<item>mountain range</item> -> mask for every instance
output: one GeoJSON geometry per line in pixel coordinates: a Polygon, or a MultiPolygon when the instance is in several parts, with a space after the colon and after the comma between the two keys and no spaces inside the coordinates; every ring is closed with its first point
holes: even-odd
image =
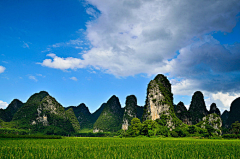
{"type": "Polygon", "coordinates": [[[179,102],[177,105],[173,104],[173,95],[171,91],[171,85],[168,79],[164,75],[160,74],[148,83],[146,102],[144,106],[137,106],[137,99],[133,94],[126,97],[125,107],[122,108],[117,96],[113,95],[107,102],[102,104],[94,113],[90,113],[88,107],[83,103],[77,106],[64,107],[46,91],[42,91],[34,94],[24,103],[17,99],[15,99],[10,103],[6,109],[0,109],[0,127],[4,127],[2,123],[10,123],[11,128],[25,129],[46,134],[56,134],[65,135],[86,129],[95,132],[115,132],[121,129],[127,130],[130,125],[133,118],[139,118],[142,122],[146,120],[159,120],[166,119],[165,125],[171,130],[182,124],[193,125],[197,124],[203,121],[205,122],[206,116],[210,123],[210,117],[221,117],[223,127],[228,128],[236,121],[240,121],[240,98],[235,99],[232,103],[229,111],[224,111],[223,115],[214,103],[212,103],[209,111],[207,110],[203,95],[200,91],[196,91],[193,95],[189,109],[186,108],[183,102],[179,102]],[[210,114],[217,114],[213,116],[210,114]]]}

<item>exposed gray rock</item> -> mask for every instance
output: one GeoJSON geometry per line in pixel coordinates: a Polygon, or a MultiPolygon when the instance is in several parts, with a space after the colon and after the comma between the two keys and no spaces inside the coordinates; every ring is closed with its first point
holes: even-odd
{"type": "Polygon", "coordinates": [[[164,75],[160,74],[158,74],[153,81],[152,79],[148,85],[146,102],[144,107],[143,120],[149,120],[147,119],[153,120],[160,119],[161,115],[166,115],[167,117],[167,126],[171,129],[169,130],[174,129],[176,125],[177,124],[172,121],[178,122],[177,121],[181,122],[176,116],[174,112],[173,101],[173,95],[171,91],[171,85],[169,81],[164,75]]]}
{"type": "Polygon", "coordinates": [[[214,133],[217,135],[221,135],[222,120],[221,120],[220,116],[214,113],[213,114],[209,114],[208,116],[203,117],[202,121],[204,122],[201,124],[201,128],[206,129],[206,124],[210,125],[215,131],[214,133]]]}

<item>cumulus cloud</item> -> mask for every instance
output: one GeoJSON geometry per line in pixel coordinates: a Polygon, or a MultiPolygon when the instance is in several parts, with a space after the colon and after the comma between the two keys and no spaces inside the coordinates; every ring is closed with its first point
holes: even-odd
{"type": "Polygon", "coordinates": [[[142,73],[153,74],[170,72],[169,67],[166,67],[167,62],[175,56],[177,51],[189,45],[194,42],[194,38],[200,38],[204,35],[213,31],[230,32],[236,23],[236,16],[239,11],[240,2],[236,1],[203,1],[193,2],[188,0],[178,1],[157,1],[153,0],[149,1],[143,0],[136,1],[98,0],[88,0],[88,2],[96,7],[101,13],[96,20],[88,23],[87,28],[87,36],[92,45],[92,49],[83,55],[83,59],[93,66],[102,68],[104,70],[108,73],[121,76],[127,76],[142,73]]]}
{"type": "Polygon", "coordinates": [[[198,81],[190,80],[192,79],[180,80],[173,79],[169,81],[172,85],[172,91],[174,95],[192,95],[196,90],[200,90],[200,85],[198,81]]]}
{"type": "Polygon", "coordinates": [[[46,55],[50,57],[53,59],[46,59],[41,63],[37,63],[40,64],[43,66],[44,66],[57,69],[65,70],[69,69],[73,69],[82,68],[86,66],[85,61],[84,61],[80,59],[71,57],[63,58],[59,57],[52,53],[50,54],[46,55]]]}
{"type": "Polygon", "coordinates": [[[4,72],[6,68],[2,66],[0,66],[0,73],[3,73],[4,72]]]}
{"type": "Polygon", "coordinates": [[[225,108],[229,108],[229,107],[233,101],[234,100],[239,97],[240,97],[240,93],[233,93],[235,94],[225,93],[219,92],[215,94],[212,94],[212,98],[215,100],[220,100],[223,104],[225,108]]]}
{"type": "Polygon", "coordinates": [[[46,59],[40,64],[47,67],[64,70],[91,67],[116,76],[129,76],[141,73],[145,73],[151,75],[161,73],[166,74],[175,79],[173,86],[173,91],[177,94],[191,95],[195,90],[202,90],[213,94],[231,92],[237,93],[240,89],[240,66],[239,62],[240,58],[240,44],[236,43],[229,45],[223,45],[211,36],[216,32],[230,33],[236,25],[240,6],[240,1],[236,0],[224,0],[214,1],[204,0],[200,1],[182,0],[174,0],[170,1],[162,0],[87,0],[85,1],[94,7],[89,7],[86,11],[89,15],[96,18],[88,22],[86,26],[87,28],[85,33],[87,41],[78,39],[67,42],[76,48],[83,47],[83,44],[89,45],[89,50],[83,51],[81,59],[71,57],[63,58],[51,53],[47,55],[52,59],[46,59]]]}
{"type": "Polygon", "coordinates": [[[0,108],[5,109],[8,105],[8,103],[6,102],[4,102],[0,100],[0,108]]]}
{"type": "MultiPolygon", "coordinates": [[[[218,86],[211,86],[209,85],[214,83],[214,81],[211,82],[206,84],[204,82],[208,81],[203,79],[202,80],[192,80],[194,79],[179,80],[173,79],[170,81],[172,85],[172,91],[174,95],[186,95],[192,97],[192,96],[196,91],[200,91],[203,93],[205,100],[206,105],[209,110],[212,103],[216,103],[217,107],[221,110],[222,114],[224,110],[229,110],[231,104],[236,98],[240,97],[240,93],[235,93],[233,92],[238,92],[236,91],[227,90],[229,91],[223,91],[220,89],[218,89],[218,87],[222,88],[219,80],[218,86]],[[206,88],[207,86],[211,88],[210,89],[206,88]],[[214,88],[216,88],[212,91],[210,91],[214,88]]],[[[188,101],[187,104],[188,104],[192,101],[188,101]]],[[[230,87],[229,85],[229,88],[232,88],[232,86],[230,87]]],[[[220,81],[223,82],[224,84],[224,81],[220,81]]]]}
{"type": "MultiPolygon", "coordinates": [[[[233,45],[227,45],[223,46],[216,40],[211,36],[205,36],[205,38],[181,49],[180,48],[179,54],[177,58],[167,62],[167,66],[169,70],[171,75],[180,79],[184,79],[194,81],[193,83],[197,83],[198,87],[207,91],[216,93],[217,92],[227,92],[229,91],[234,92],[238,92],[240,88],[240,81],[238,80],[240,77],[240,66],[239,62],[240,58],[240,50],[239,52],[240,44],[236,43],[233,45]]],[[[183,90],[185,85],[179,83],[175,86],[181,85],[183,90]]],[[[183,83],[186,81],[182,81],[183,83]]]]}
{"type": "Polygon", "coordinates": [[[95,9],[91,8],[87,8],[86,11],[86,13],[94,17],[95,18],[97,18],[99,14],[95,9]]]}
{"type": "MultiPolygon", "coordinates": [[[[231,32],[232,28],[236,25],[236,16],[239,12],[240,2],[236,0],[223,1],[201,1],[193,2],[189,0],[174,1],[144,0],[125,0],[121,1],[115,0],[88,0],[86,1],[97,9],[87,8],[86,12],[92,16],[99,12],[100,13],[95,20],[89,21],[87,24],[86,36],[91,45],[91,49],[82,55],[82,59],[70,58],[63,58],[55,56],[53,60],[49,59],[44,60],[42,65],[48,67],[62,69],[62,70],[69,69],[83,68],[89,65],[100,68],[105,72],[119,76],[127,76],[142,73],[152,74],[165,73],[172,71],[167,65],[168,61],[176,55],[176,51],[180,50],[191,44],[196,38],[200,38],[204,35],[214,31],[231,32]],[[62,66],[59,65],[60,62],[64,62],[62,66]]],[[[68,43],[82,45],[82,41],[78,39],[75,41],[71,41],[68,43]]]]}
{"type": "Polygon", "coordinates": [[[75,77],[71,77],[70,79],[76,81],[77,81],[79,80],[75,77]]]}
{"type": "MultiPolygon", "coordinates": [[[[204,85],[201,81],[188,79],[186,80],[182,80],[178,81],[174,80],[171,80],[172,87],[172,91],[174,95],[186,95],[192,97],[192,96],[196,91],[200,91],[203,93],[206,105],[209,110],[212,103],[216,103],[217,107],[221,110],[222,114],[224,110],[229,110],[231,104],[236,98],[240,97],[240,93],[233,93],[234,91],[225,92],[221,91],[208,91],[207,88],[206,90],[204,85]]],[[[188,101],[187,104],[190,104],[191,101],[188,101]]]]}

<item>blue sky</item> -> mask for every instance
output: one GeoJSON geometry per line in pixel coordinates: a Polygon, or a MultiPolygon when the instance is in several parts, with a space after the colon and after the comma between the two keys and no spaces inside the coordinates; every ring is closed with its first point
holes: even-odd
{"type": "Polygon", "coordinates": [[[154,76],[159,73],[165,74],[171,82],[174,95],[174,104],[183,101],[187,107],[190,103],[192,94],[200,89],[204,94],[208,109],[211,103],[215,102],[222,111],[229,108],[232,101],[240,95],[240,50],[240,2],[236,0],[223,1],[205,1],[193,2],[189,0],[174,1],[156,0],[78,0],[66,1],[62,0],[42,1],[35,1],[27,0],[23,2],[13,0],[9,1],[0,1],[0,16],[1,20],[0,27],[1,31],[0,38],[0,107],[5,108],[15,97],[24,102],[34,93],[44,90],[54,97],[64,106],[77,105],[84,102],[89,108],[92,113],[113,95],[118,96],[124,108],[126,96],[133,94],[137,97],[139,105],[144,105],[147,85],[154,76]]]}

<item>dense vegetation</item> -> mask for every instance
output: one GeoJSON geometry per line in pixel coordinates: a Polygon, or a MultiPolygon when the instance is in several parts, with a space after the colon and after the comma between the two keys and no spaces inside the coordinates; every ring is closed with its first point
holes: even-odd
{"type": "Polygon", "coordinates": [[[167,127],[167,116],[162,115],[161,118],[156,120],[157,121],[149,120],[145,120],[142,124],[138,118],[133,118],[131,122],[131,125],[127,131],[120,130],[120,136],[123,137],[127,137],[146,136],[150,137],[154,136],[163,137],[161,136],[170,137],[191,137],[195,136],[202,137],[212,137],[216,136],[216,137],[221,133],[215,133],[219,131],[220,130],[216,130],[211,126],[207,123],[204,124],[204,128],[202,128],[202,123],[196,124],[198,125],[194,125],[188,126],[190,125],[183,124],[170,131],[170,128],[167,127]]]}
{"type": "Polygon", "coordinates": [[[76,107],[77,106],[71,106],[64,109],[67,110],[72,109],[74,113],[77,118],[78,121],[81,126],[81,129],[91,129],[93,128],[93,124],[94,124],[96,120],[94,120],[93,115],[94,114],[91,114],[87,106],[83,103],[81,103],[81,104],[76,107]]]}
{"type": "Polygon", "coordinates": [[[123,114],[124,113],[122,108],[121,107],[119,100],[116,96],[112,96],[108,101],[104,107],[102,112],[101,113],[101,114],[94,124],[93,129],[105,132],[115,132],[121,129],[122,120],[123,114]]]}
{"type": "Polygon", "coordinates": [[[46,139],[42,140],[36,139],[8,139],[0,139],[0,158],[37,158],[41,159],[54,158],[101,158],[105,159],[120,158],[190,158],[240,158],[240,142],[232,140],[203,140],[184,138],[185,139],[162,138],[126,138],[122,139],[118,138],[79,138],[51,139],[46,139]]]}
{"type": "Polygon", "coordinates": [[[66,135],[64,136],[77,132],[80,128],[80,126],[78,121],[72,109],[65,110],[63,106],[57,102],[55,98],[51,97],[47,92],[43,91],[36,93],[30,97],[26,103],[15,113],[11,122],[3,122],[3,120],[0,124],[1,128],[1,124],[4,128],[12,128],[23,129],[28,130],[31,134],[38,133],[49,135],[66,135]]]}
{"type": "Polygon", "coordinates": [[[17,110],[23,106],[23,104],[20,100],[16,99],[14,99],[8,106],[5,110],[1,109],[0,110],[0,119],[4,120],[2,121],[10,122],[12,119],[14,115],[17,111],[17,110]]]}
{"type": "Polygon", "coordinates": [[[127,97],[125,108],[121,108],[119,100],[115,95],[110,98],[107,103],[103,103],[99,109],[91,114],[87,106],[83,103],[78,106],[72,106],[65,108],[46,92],[42,91],[33,95],[24,103],[16,99],[11,102],[6,110],[0,109],[0,134],[13,134],[17,135],[34,134],[52,135],[73,136],[123,136],[129,137],[142,136],[153,137],[151,136],[180,137],[196,136],[203,137],[211,137],[218,136],[222,134],[231,134],[223,136],[227,138],[238,138],[239,128],[238,123],[233,122],[240,121],[239,116],[240,106],[240,97],[233,101],[229,112],[225,111],[222,116],[223,123],[225,127],[221,128],[220,112],[215,103],[212,104],[209,112],[207,111],[202,92],[198,91],[194,93],[190,107],[188,112],[182,101],[177,105],[173,105],[173,95],[171,91],[171,85],[168,79],[164,75],[158,74],[148,85],[146,102],[143,112],[143,107],[137,106],[137,98],[133,95],[127,97]],[[104,132],[95,135],[91,132],[104,132]],[[123,125],[124,130],[120,130],[123,125]]]}

